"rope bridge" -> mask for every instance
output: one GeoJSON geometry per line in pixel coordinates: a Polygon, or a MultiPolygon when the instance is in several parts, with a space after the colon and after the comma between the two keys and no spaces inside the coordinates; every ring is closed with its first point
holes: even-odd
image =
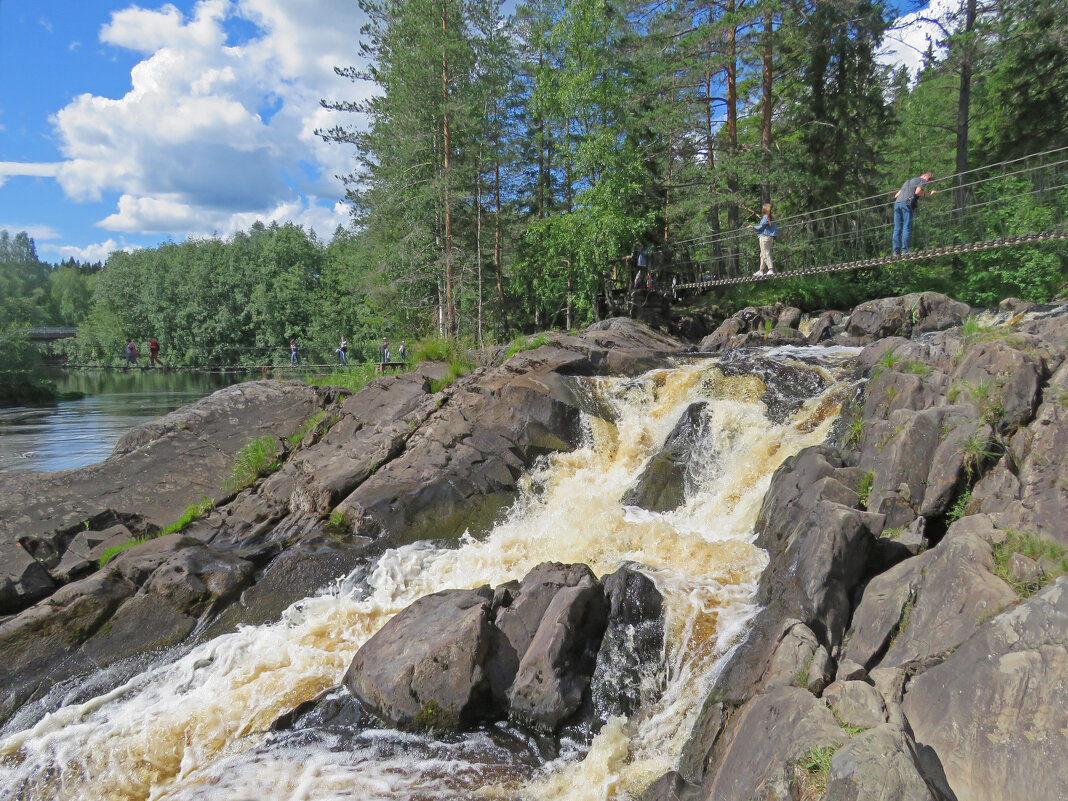
{"type": "Polygon", "coordinates": [[[774,276],[751,275],[759,263],[756,235],[747,227],[675,242],[647,253],[657,290],[667,290],[667,276],[677,276],[676,290],[696,291],[755,282],[912,263],[984,251],[1068,240],[1068,146],[984,166],[929,182],[928,187],[939,189],[934,196],[920,199],[912,235],[913,251],[897,256],[889,254],[893,227],[893,191],[844,202],[836,205],[777,218],[779,232],[773,248],[774,276]]]}

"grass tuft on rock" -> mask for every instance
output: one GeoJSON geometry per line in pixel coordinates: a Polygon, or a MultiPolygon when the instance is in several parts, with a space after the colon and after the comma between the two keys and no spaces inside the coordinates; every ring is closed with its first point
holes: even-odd
{"type": "Polygon", "coordinates": [[[826,792],[833,757],[841,747],[842,743],[836,743],[832,745],[810,748],[801,757],[794,766],[795,786],[798,792],[799,801],[820,801],[826,792]]]}
{"type": "Polygon", "coordinates": [[[1028,534],[1009,529],[1005,541],[993,545],[993,573],[1009,584],[1020,599],[1027,599],[1060,576],[1068,574],[1068,551],[1057,543],[1028,534]],[[1012,558],[1015,553],[1036,562],[1036,568],[1029,576],[1013,576],[1012,558]]]}
{"type": "Polygon", "coordinates": [[[249,440],[236,454],[230,475],[224,484],[224,490],[228,493],[234,493],[251,485],[256,479],[277,469],[279,465],[276,452],[274,435],[266,434],[249,440]]]}
{"type": "Polygon", "coordinates": [[[376,378],[376,365],[372,362],[366,362],[343,369],[336,369],[329,373],[323,374],[307,374],[301,379],[306,383],[317,386],[336,386],[348,389],[354,392],[358,391],[376,378]]]}
{"type": "Polygon", "coordinates": [[[289,444],[294,446],[300,443],[307,434],[314,428],[316,424],[326,416],[326,410],[320,410],[314,414],[305,421],[297,426],[295,430],[288,435],[287,440],[289,444]]]}
{"type": "Polygon", "coordinates": [[[137,537],[118,545],[107,548],[98,559],[98,567],[103,568],[118,554],[130,548],[153,539],[182,531],[193,522],[211,512],[215,504],[215,500],[205,497],[199,502],[190,504],[176,520],[161,530],[154,536],[137,537]]]}
{"type": "Polygon", "coordinates": [[[544,345],[548,342],[548,336],[544,331],[532,337],[529,337],[521,335],[515,338],[506,352],[504,359],[506,360],[518,353],[538,348],[544,345]]]}

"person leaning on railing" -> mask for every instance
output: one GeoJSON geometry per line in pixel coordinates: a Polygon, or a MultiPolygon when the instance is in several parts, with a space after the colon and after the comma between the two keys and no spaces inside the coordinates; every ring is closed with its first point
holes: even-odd
{"type": "Polygon", "coordinates": [[[925,190],[925,186],[932,179],[932,173],[925,172],[918,176],[907,180],[894,196],[894,225],[892,243],[893,255],[908,253],[913,220],[919,197],[935,195],[936,189],[925,190]]]}

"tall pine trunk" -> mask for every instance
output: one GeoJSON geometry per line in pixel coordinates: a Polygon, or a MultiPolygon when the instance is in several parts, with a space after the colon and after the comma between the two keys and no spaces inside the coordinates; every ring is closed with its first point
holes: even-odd
{"type": "Polygon", "coordinates": [[[442,78],[443,120],[445,231],[444,253],[445,267],[445,317],[446,337],[453,337],[456,332],[456,318],[454,288],[453,251],[453,227],[450,186],[451,180],[451,145],[450,116],[448,108],[449,98],[449,77],[446,38],[448,34],[447,18],[448,4],[443,0],[441,7],[442,37],[442,78]]]}

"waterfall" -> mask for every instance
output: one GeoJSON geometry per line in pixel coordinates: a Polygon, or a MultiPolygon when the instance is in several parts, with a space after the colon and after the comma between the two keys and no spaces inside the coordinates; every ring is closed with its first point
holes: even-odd
{"type": "Polygon", "coordinates": [[[577,379],[608,413],[585,419],[587,438],[579,449],[547,458],[525,477],[522,494],[504,520],[485,536],[465,538],[451,550],[418,543],[386,551],[364,578],[344,577],[327,591],[294,604],[274,624],[250,626],[217,638],[88,702],[60,708],[29,729],[0,741],[0,796],[15,799],[170,799],[257,799],[562,799],[586,801],[633,797],[676,762],[721,658],[744,633],[765,554],[752,544],[754,523],[774,470],[791,454],[824,440],[851,386],[843,379],[852,351],[779,349],[759,356],[797,372],[816,374],[820,388],[778,423],[769,418],[762,379],[709,359],[632,378],[577,379]],[[325,726],[282,732],[268,731],[275,718],[339,683],[357,648],[395,614],[426,593],[520,579],[538,563],[549,561],[587,563],[600,577],[629,562],[654,580],[666,600],[666,654],[656,678],[662,692],[628,719],[612,718],[589,743],[566,739],[560,753],[536,760],[537,747],[509,726],[444,739],[383,729],[325,726]],[[621,499],[692,402],[706,401],[706,417],[687,478],[686,502],[672,513],[654,513],[623,505],[621,499]]]}

